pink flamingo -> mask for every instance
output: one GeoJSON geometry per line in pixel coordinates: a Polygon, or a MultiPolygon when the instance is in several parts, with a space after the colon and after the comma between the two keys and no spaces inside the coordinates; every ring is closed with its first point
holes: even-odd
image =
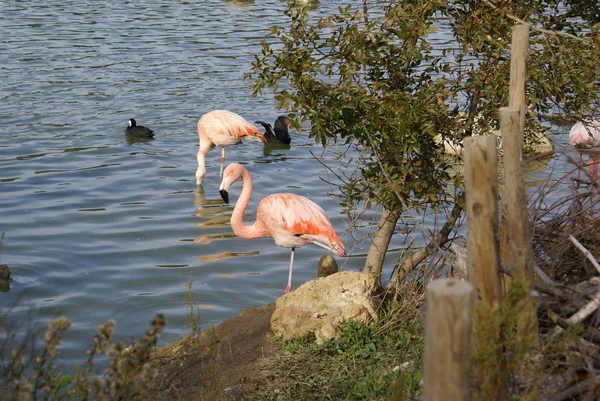
{"type": "MultiPolygon", "coordinates": [[[[600,146],[600,120],[593,119],[585,122],[579,121],[571,128],[569,135],[569,140],[570,144],[579,149],[586,149],[600,146]]],[[[590,154],[590,163],[588,167],[591,180],[596,181],[598,170],[598,163],[600,163],[600,156],[596,154],[590,154]]]]}
{"type": "Polygon", "coordinates": [[[600,120],[591,120],[587,122],[578,121],[571,129],[569,133],[569,141],[571,145],[578,147],[595,147],[600,145],[600,120]]]}
{"type": "Polygon", "coordinates": [[[262,199],[258,205],[256,222],[249,226],[244,225],[243,216],[250,199],[252,191],[252,180],[248,171],[241,164],[233,163],[225,169],[220,187],[220,194],[225,202],[229,204],[229,197],[228,192],[231,185],[240,178],[242,178],[243,188],[232,214],[231,219],[231,226],[235,234],[243,238],[250,239],[272,237],[277,246],[291,248],[291,253],[286,294],[291,291],[292,274],[295,248],[301,246],[312,244],[320,246],[340,256],[346,256],[346,251],[342,242],[322,208],[307,198],[289,193],[280,193],[272,194],[262,199]]]}
{"type": "Polygon", "coordinates": [[[239,143],[245,137],[251,139],[260,141],[264,146],[267,142],[263,134],[255,126],[251,124],[238,114],[225,110],[214,110],[203,115],[199,120],[197,125],[199,138],[199,148],[197,155],[198,167],[196,173],[196,179],[197,185],[200,185],[202,180],[206,175],[205,158],[212,145],[221,146],[222,149],[220,161],[221,165],[220,170],[220,176],[222,176],[223,166],[225,158],[225,147],[239,143]]]}

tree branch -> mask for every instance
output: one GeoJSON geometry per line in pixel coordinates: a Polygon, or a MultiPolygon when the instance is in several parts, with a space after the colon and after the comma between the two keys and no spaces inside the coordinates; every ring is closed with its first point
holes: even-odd
{"type": "Polygon", "coordinates": [[[399,266],[395,267],[392,277],[388,286],[399,287],[400,284],[411,271],[419,264],[433,253],[437,249],[442,245],[447,242],[450,233],[454,227],[464,208],[464,194],[462,194],[457,201],[453,208],[448,219],[440,231],[434,234],[432,240],[425,246],[420,248],[399,266]]]}

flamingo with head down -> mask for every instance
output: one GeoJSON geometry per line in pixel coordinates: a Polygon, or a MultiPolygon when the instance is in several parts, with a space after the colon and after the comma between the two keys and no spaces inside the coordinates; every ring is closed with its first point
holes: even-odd
{"type": "MultiPolygon", "coordinates": [[[[584,121],[578,121],[571,129],[569,133],[569,143],[578,149],[588,149],[596,147],[600,147],[600,120],[594,119],[584,121]]],[[[600,155],[592,153],[590,153],[589,158],[590,158],[590,162],[588,166],[588,170],[591,180],[595,182],[598,175],[598,165],[600,162],[600,155]]]]}
{"type": "Polygon", "coordinates": [[[225,158],[225,147],[239,143],[243,138],[247,138],[259,141],[265,146],[266,141],[262,133],[253,125],[237,114],[226,110],[214,110],[203,115],[199,120],[197,125],[199,138],[199,149],[197,153],[197,157],[198,167],[196,173],[196,182],[199,186],[206,174],[205,159],[208,152],[212,145],[221,146],[222,149],[220,161],[221,165],[220,170],[220,177],[222,173],[225,158]]]}
{"type": "Polygon", "coordinates": [[[579,120],[571,129],[569,133],[569,140],[570,144],[576,147],[595,147],[600,145],[600,120],[595,120],[593,119],[585,122],[579,120]]]}
{"type": "Polygon", "coordinates": [[[223,178],[220,187],[220,194],[225,202],[229,203],[229,191],[231,184],[241,178],[244,186],[231,216],[231,226],[235,234],[243,238],[250,239],[272,237],[277,246],[291,248],[291,253],[286,294],[291,291],[292,275],[295,248],[310,244],[318,245],[339,256],[346,256],[345,247],[322,208],[312,201],[304,197],[289,193],[280,193],[272,194],[262,199],[258,205],[255,222],[248,226],[243,224],[243,216],[249,202],[252,191],[252,179],[247,170],[239,164],[235,163],[227,166],[223,174],[223,178]]]}

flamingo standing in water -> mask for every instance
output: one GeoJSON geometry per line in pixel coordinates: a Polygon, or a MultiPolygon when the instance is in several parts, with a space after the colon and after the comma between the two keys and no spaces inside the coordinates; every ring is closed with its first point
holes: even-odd
{"type": "Polygon", "coordinates": [[[237,236],[248,239],[272,237],[277,246],[291,248],[291,253],[287,286],[285,290],[285,295],[291,291],[292,275],[295,247],[313,244],[320,246],[340,256],[346,256],[346,251],[342,242],[322,208],[307,198],[289,193],[276,193],[263,198],[258,205],[256,222],[246,227],[243,222],[243,216],[249,202],[252,191],[252,180],[248,171],[241,164],[233,163],[225,169],[220,187],[220,194],[225,202],[229,203],[228,191],[232,183],[242,178],[243,188],[232,214],[231,219],[231,227],[237,236]]]}
{"type": "Polygon", "coordinates": [[[222,147],[220,162],[220,176],[222,176],[223,166],[225,158],[225,147],[239,143],[244,137],[260,141],[264,146],[266,141],[263,135],[255,126],[251,124],[238,114],[225,110],[214,110],[203,115],[199,120],[197,125],[199,138],[199,148],[197,155],[198,167],[196,173],[196,183],[200,186],[202,179],[206,176],[205,159],[210,148],[213,144],[222,147]]]}
{"type": "MultiPolygon", "coordinates": [[[[570,144],[579,149],[587,149],[600,146],[600,120],[594,119],[584,122],[579,120],[571,129],[569,133],[569,140],[570,144]]],[[[600,156],[596,154],[590,154],[590,159],[589,170],[591,181],[596,181],[598,170],[598,163],[600,163],[600,156]]]]}

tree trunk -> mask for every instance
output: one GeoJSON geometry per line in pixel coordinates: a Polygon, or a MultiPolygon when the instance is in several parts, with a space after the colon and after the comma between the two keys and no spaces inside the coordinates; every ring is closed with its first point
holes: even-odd
{"type": "Polygon", "coordinates": [[[384,260],[395,226],[400,216],[400,209],[391,209],[384,208],[375,234],[368,252],[367,258],[365,263],[364,272],[376,276],[376,281],[380,287],[381,285],[381,277],[384,260]]]}

